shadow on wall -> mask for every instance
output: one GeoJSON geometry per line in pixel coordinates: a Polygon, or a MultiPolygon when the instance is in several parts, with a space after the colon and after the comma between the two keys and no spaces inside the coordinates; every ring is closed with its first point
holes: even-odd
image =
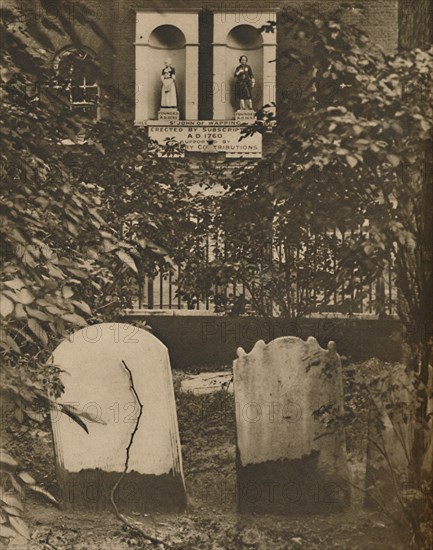
{"type": "Polygon", "coordinates": [[[283,336],[297,336],[305,340],[310,336],[314,336],[322,347],[326,347],[329,340],[335,340],[339,354],[349,358],[353,361],[362,361],[375,356],[383,361],[394,362],[401,360],[402,348],[402,325],[398,320],[390,319],[377,320],[337,318],[293,320],[277,318],[204,316],[165,316],[132,314],[122,320],[127,323],[136,320],[144,321],[152,328],[153,334],[169,348],[172,368],[185,370],[198,367],[202,370],[212,370],[223,365],[231,365],[236,356],[236,348],[243,347],[248,353],[260,338],[267,343],[276,338],[283,336]]]}

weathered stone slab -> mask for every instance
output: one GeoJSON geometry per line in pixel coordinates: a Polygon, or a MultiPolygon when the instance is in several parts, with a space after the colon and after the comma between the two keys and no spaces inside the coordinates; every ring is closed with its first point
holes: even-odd
{"type": "Polygon", "coordinates": [[[87,327],[73,334],[70,340],[63,341],[53,353],[52,362],[66,372],[61,377],[65,390],[56,403],[71,404],[80,411],[93,415],[105,423],[86,422],[89,433],[55,407],[51,412],[58,476],[63,503],[66,507],[111,508],[110,494],[113,487],[124,471],[129,447],[128,469],[114,496],[120,511],[180,510],[186,505],[186,499],[172,378],[167,348],[149,332],[127,324],[100,324],[87,327]]]}
{"type": "Polygon", "coordinates": [[[342,510],[348,506],[350,498],[349,480],[344,432],[340,424],[334,427],[326,426],[323,421],[326,415],[319,418],[313,413],[324,407],[331,407],[337,415],[343,413],[343,397],[340,359],[335,350],[335,344],[330,343],[328,350],[322,349],[314,338],[310,338],[305,342],[295,337],[280,337],[266,345],[263,341],[259,341],[248,355],[239,348],[238,358],[234,363],[234,391],[236,404],[238,501],[240,511],[287,514],[292,513],[310,513],[342,510]]]}
{"type": "Polygon", "coordinates": [[[231,372],[222,371],[218,372],[207,372],[196,375],[188,375],[181,383],[181,390],[184,392],[191,392],[197,395],[207,394],[222,391],[226,391],[229,393],[233,393],[233,384],[232,382],[233,376],[231,372]]]}

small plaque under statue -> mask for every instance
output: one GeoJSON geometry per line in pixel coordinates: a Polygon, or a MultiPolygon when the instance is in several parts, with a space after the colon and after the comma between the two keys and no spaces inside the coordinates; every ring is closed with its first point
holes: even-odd
{"type": "Polygon", "coordinates": [[[255,116],[255,112],[254,110],[246,109],[240,109],[235,112],[235,118],[236,122],[244,124],[250,124],[254,123],[256,118],[255,116]]]}
{"type": "Polygon", "coordinates": [[[161,121],[165,121],[169,122],[174,121],[179,121],[180,117],[179,114],[179,110],[175,108],[163,108],[158,111],[158,120],[161,121]]]}

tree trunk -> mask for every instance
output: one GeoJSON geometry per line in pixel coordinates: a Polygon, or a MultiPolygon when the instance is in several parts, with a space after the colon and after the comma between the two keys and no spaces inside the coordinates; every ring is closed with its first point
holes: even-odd
{"type": "MultiPolygon", "coordinates": [[[[422,173],[422,179],[424,202],[422,240],[417,244],[421,251],[421,259],[419,267],[422,271],[422,288],[419,289],[422,297],[422,304],[420,314],[420,319],[414,320],[420,333],[409,343],[412,354],[416,354],[417,371],[421,385],[418,389],[418,395],[420,399],[417,409],[417,425],[414,436],[413,460],[416,471],[414,473],[420,483],[425,448],[428,438],[425,426],[427,419],[429,400],[428,394],[431,389],[432,381],[429,377],[429,364],[431,360],[431,341],[433,334],[433,291],[432,268],[433,234],[432,183],[432,143],[428,140],[423,157],[419,159],[419,166],[425,167],[422,173]],[[419,426],[424,423],[424,427],[419,426]]],[[[424,49],[430,49],[433,39],[433,11],[431,0],[399,0],[399,50],[419,48],[424,49]]],[[[414,367],[415,357],[411,356],[412,367],[414,367]]],[[[406,169],[407,178],[411,176],[406,169]]]]}

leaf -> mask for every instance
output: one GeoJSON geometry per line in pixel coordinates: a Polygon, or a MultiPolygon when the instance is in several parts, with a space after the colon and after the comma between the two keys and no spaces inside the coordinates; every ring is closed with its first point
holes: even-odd
{"type": "Polygon", "coordinates": [[[24,507],[23,504],[20,499],[13,495],[8,493],[5,493],[1,492],[0,495],[0,500],[2,500],[6,505],[17,508],[23,511],[24,511],[24,507]]]}
{"type": "Polygon", "coordinates": [[[77,301],[73,300],[72,303],[74,305],[79,309],[85,313],[89,315],[91,315],[91,310],[90,306],[86,303],[82,301],[77,301]]]}
{"type": "Polygon", "coordinates": [[[48,341],[48,336],[44,329],[41,326],[37,320],[33,318],[29,318],[31,319],[28,319],[27,324],[29,328],[45,346],[48,345],[49,339],[48,341]]]}
{"type": "Polygon", "coordinates": [[[14,279],[10,281],[7,281],[3,284],[6,284],[4,285],[14,290],[21,290],[24,286],[25,288],[25,283],[20,279],[14,279]]]}
{"type": "Polygon", "coordinates": [[[52,305],[51,305],[46,307],[47,311],[53,315],[61,315],[65,312],[56,306],[52,305]]]}
{"type": "Polygon", "coordinates": [[[21,351],[20,349],[13,338],[8,335],[3,334],[5,333],[0,333],[0,347],[7,350],[11,349],[17,353],[20,353],[21,351]]]}
{"type": "Polygon", "coordinates": [[[17,492],[21,495],[23,495],[23,490],[21,486],[16,478],[13,474],[9,472],[9,475],[12,485],[17,492]]]}
{"type": "Polygon", "coordinates": [[[388,160],[393,167],[395,167],[399,166],[401,160],[399,156],[392,154],[388,154],[387,157],[388,160]]]}
{"type": "Polygon", "coordinates": [[[7,297],[3,294],[1,295],[0,296],[0,314],[2,317],[6,317],[11,314],[14,310],[14,303],[7,297]]]}
{"type": "Polygon", "coordinates": [[[18,475],[19,478],[25,483],[31,485],[35,484],[37,482],[26,472],[20,472],[18,475]]]}
{"type": "Polygon", "coordinates": [[[32,317],[37,319],[41,321],[48,321],[49,319],[47,315],[45,313],[38,310],[32,308],[26,307],[26,310],[28,314],[32,317]]]}
{"type": "Polygon", "coordinates": [[[39,493],[45,496],[47,499],[56,504],[58,504],[58,502],[54,496],[45,489],[36,485],[29,485],[28,488],[35,492],[39,493]]]}
{"type": "Polygon", "coordinates": [[[80,326],[87,326],[87,324],[86,320],[82,317],[76,314],[65,314],[61,316],[62,319],[72,324],[80,326]]]}
{"type": "Polygon", "coordinates": [[[15,538],[16,536],[16,532],[9,527],[8,526],[0,525],[0,538],[15,538]]]}
{"type": "Polygon", "coordinates": [[[5,464],[12,467],[16,467],[18,466],[18,462],[11,456],[9,454],[2,450],[1,452],[0,450],[0,465],[5,464]]]}
{"type": "Polygon", "coordinates": [[[425,132],[427,132],[429,131],[431,126],[427,120],[424,119],[420,121],[420,124],[422,128],[425,132]]]}
{"type": "Polygon", "coordinates": [[[358,159],[350,155],[348,155],[347,154],[346,159],[349,165],[353,168],[358,164],[358,159]]]}
{"type": "Polygon", "coordinates": [[[60,405],[62,412],[68,416],[78,424],[79,426],[83,428],[86,433],[89,434],[89,431],[86,425],[82,420],[76,413],[71,411],[69,408],[64,405],[60,404],[60,405]]]}
{"type": "Polygon", "coordinates": [[[65,286],[62,291],[63,297],[66,299],[70,299],[74,294],[74,293],[71,287],[67,286],[65,286]]]}
{"type": "Polygon", "coordinates": [[[135,262],[131,256],[125,252],[121,250],[120,250],[116,252],[116,255],[129,267],[136,273],[138,274],[138,270],[136,266],[135,262]]]}
{"type": "Polygon", "coordinates": [[[15,314],[15,318],[18,319],[25,319],[27,318],[27,314],[22,304],[18,303],[17,305],[16,303],[15,314]]]}
{"type": "Polygon", "coordinates": [[[9,519],[11,526],[22,536],[28,540],[30,540],[30,533],[28,528],[26,524],[22,519],[17,517],[11,516],[9,519]]]}
{"type": "Polygon", "coordinates": [[[28,305],[30,304],[34,301],[34,297],[28,289],[21,289],[16,295],[15,299],[19,302],[24,305],[28,305]]]}
{"type": "Polygon", "coordinates": [[[66,414],[76,421],[76,417],[80,418],[80,422],[76,422],[88,433],[87,427],[82,421],[80,417],[84,418],[92,422],[104,425],[107,424],[102,419],[89,413],[79,411],[74,405],[68,404],[59,404],[64,413],[66,414]]]}
{"type": "Polygon", "coordinates": [[[7,506],[6,506],[2,508],[9,516],[13,516],[20,517],[22,512],[18,508],[7,506]]]}
{"type": "Polygon", "coordinates": [[[26,245],[27,243],[26,239],[24,237],[20,232],[18,229],[14,228],[11,233],[11,235],[14,239],[22,244],[26,245]]]}
{"type": "Polygon", "coordinates": [[[53,265],[54,264],[49,263],[47,266],[49,274],[53,277],[60,279],[62,279],[66,276],[65,275],[58,267],[53,265]]]}
{"type": "Polygon", "coordinates": [[[66,226],[68,230],[74,237],[78,237],[79,234],[77,229],[76,225],[71,222],[67,220],[66,221],[66,226]]]}

